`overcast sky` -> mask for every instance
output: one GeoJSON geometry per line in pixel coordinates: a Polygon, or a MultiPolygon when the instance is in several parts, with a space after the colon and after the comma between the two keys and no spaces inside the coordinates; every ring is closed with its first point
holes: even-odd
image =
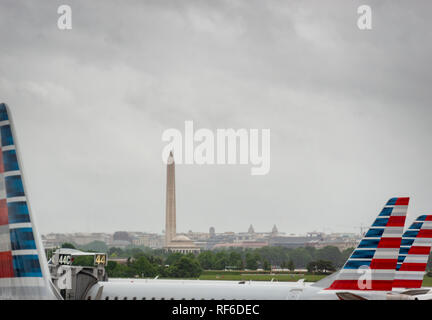
{"type": "Polygon", "coordinates": [[[270,231],[274,223],[282,232],[335,231],[359,232],[360,225],[369,226],[389,197],[411,196],[408,222],[420,214],[432,214],[432,29],[430,1],[271,1],[267,0],[147,1],[26,1],[2,0],[0,6],[0,101],[9,104],[15,123],[28,192],[40,232],[112,232],[118,230],[160,232],[164,229],[166,169],[160,157],[166,143],[161,140],[162,132],[170,127],[184,131],[184,120],[193,120],[196,128],[250,128],[271,130],[271,169],[267,176],[250,176],[250,165],[176,165],[177,232],[206,231],[213,225],[217,232],[246,230],[251,223],[257,231],[270,231]],[[357,28],[357,6],[368,3],[372,8],[373,30],[363,32],[357,28]],[[57,7],[68,3],[72,9],[72,30],[61,31],[57,27],[57,7]]]}

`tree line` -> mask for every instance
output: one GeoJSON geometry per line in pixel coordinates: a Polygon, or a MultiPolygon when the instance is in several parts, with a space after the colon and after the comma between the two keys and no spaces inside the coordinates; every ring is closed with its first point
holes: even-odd
{"type": "MultiPolygon", "coordinates": [[[[331,272],[342,266],[352,252],[352,248],[341,251],[335,246],[327,246],[319,249],[312,247],[289,248],[279,247],[266,247],[254,249],[233,248],[209,251],[203,251],[197,255],[191,254],[169,253],[161,249],[152,249],[144,247],[108,248],[107,253],[109,258],[122,258],[127,259],[125,264],[109,260],[106,270],[109,277],[147,277],[192,278],[199,277],[203,270],[254,270],[261,269],[269,271],[275,268],[281,268],[293,271],[300,268],[316,273],[331,272]]],[[[63,247],[74,247],[73,243],[63,244],[63,247]]],[[[87,245],[85,251],[92,251],[91,246],[87,245]]],[[[75,259],[75,264],[84,263],[79,259],[75,259]]],[[[97,249],[101,249],[99,243],[97,249]]],[[[99,252],[103,250],[93,250],[99,252]]]]}

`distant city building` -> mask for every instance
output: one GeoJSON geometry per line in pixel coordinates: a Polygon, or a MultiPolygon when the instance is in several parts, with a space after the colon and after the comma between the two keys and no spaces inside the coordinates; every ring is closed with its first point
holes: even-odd
{"type": "Polygon", "coordinates": [[[278,235],[278,230],[275,224],[272,229],[271,236],[273,236],[273,237],[278,235]]]}
{"type": "Polygon", "coordinates": [[[322,239],[320,238],[312,238],[305,236],[277,236],[270,239],[269,240],[269,245],[272,246],[277,246],[291,248],[295,248],[302,247],[310,245],[311,241],[322,241],[322,239]]]}
{"type": "Polygon", "coordinates": [[[247,232],[230,232],[216,233],[213,226],[209,228],[209,232],[194,232],[190,230],[187,234],[177,234],[176,227],[175,162],[171,151],[168,159],[167,170],[166,199],[166,223],[165,234],[161,234],[138,232],[117,231],[113,235],[105,233],[84,233],[58,234],[52,233],[41,236],[45,248],[54,248],[59,247],[66,242],[70,242],[78,246],[86,245],[96,241],[104,242],[109,247],[117,247],[124,248],[130,246],[143,246],[155,249],[163,248],[167,251],[185,253],[199,253],[201,249],[208,250],[223,248],[259,248],[267,246],[278,246],[292,248],[311,246],[317,248],[328,246],[334,246],[342,250],[353,247],[360,241],[360,235],[349,233],[338,233],[326,234],[319,232],[312,232],[305,235],[292,235],[287,236],[274,225],[270,232],[256,232],[251,223],[247,232]]]}
{"type": "Polygon", "coordinates": [[[58,233],[50,233],[42,236],[42,241],[45,248],[53,248],[60,247],[64,243],[72,243],[79,246],[88,244],[92,242],[97,241],[108,243],[112,241],[112,236],[106,233],[68,233],[64,234],[58,233]]]}
{"type": "Polygon", "coordinates": [[[161,235],[155,234],[151,233],[153,234],[146,234],[136,235],[132,241],[132,244],[136,246],[143,246],[148,247],[154,249],[159,249],[164,247],[165,242],[164,241],[164,237],[161,235]]]}
{"type": "Polygon", "coordinates": [[[209,235],[211,238],[215,236],[215,228],[214,227],[210,227],[209,230],[209,235]]]}
{"type": "Polygon", "coordinates": [[[223,243],[215,244],[212,249],[229,248],[247,248],[251,249],[256,248],[260,248],[268,246],[268,242],[245,242],[241,243],[223,243]]]}
{"type": "Polygon", "coordinates": [[[131,245],[131,243],[130,241],[120,240],[114,240],[108,245],[111,247],[124,248],[131,245]]]}
{"type": "Polygon", "coordinates": [[[126,241],[130,243],[133,241],[131,239],[128,232],[124,231],[118,231],[113,234],[113,240],[116,241],[126,241]]]}
{"type": "Polygon", "coordinates": [[[251,234],[255,233],[254,229],[252,225],[252,224],[249,226],[248,233],[251,234]]]}
{"type": "MultiPolygon", "coordinates": [[[[198,250],[208,250],[233,247],[240,248],[256,248],[266,246],[279,246],[291,248],[304,247],[310,246],[318,249],[327,246],[333,246],[338,247],[341,251],[350,248],[355,247],[361,239],[360,234],[348,233],[335,233],[327,234],[319,232],[312,232],[305,235],[296,235],[292,234],[288,236],[281,232],[276,233],[275,225],[270,232],[242,232],[238,233],[232,232],[216,233],[213,227],[209,229],[209,233],[203,232],[194,232],[190,231],[186,234],[177,234],[171,242],[170,251],[181,252],[198,252],[198,250]]],[[[84,246],[96,241],[103,242],[109,247],[115,247],[124,248],[130,246],[145,246],[153,249],[168,248],[165,245],[165,235],[153,233],[135,232],[129,232],[121,231],[113,234],[103,233],[71,233],[65,234],[53,233],[42,235],[43,244],[46,249],[51,248],[56,248],[67,242],[75,244],[77,246],[84,246]]]]}

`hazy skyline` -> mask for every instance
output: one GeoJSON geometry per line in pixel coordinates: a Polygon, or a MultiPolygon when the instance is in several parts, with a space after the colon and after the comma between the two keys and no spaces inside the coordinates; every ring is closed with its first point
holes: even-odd
{"type": "Polygon", "coordinates": [[[184,131],[184,122],[191,119],[198,128],[271,129],[271,168],[266,176],[250,176],[250,165],[176,165],[177,232],[206,231],[213,225],[217,231],[246,231],[250,223],[258,231],[270,231],[274,223],[283,232],[334,231],[358,232],[361,224],[369,226],[388,199],[394,196],[411,196],[407,224],[419,214],[431,214],[432,110],[431,106],[432,4],[428,1],[395,2],[331,1],[209,1],[71,1],[73,29],[60,31],[57,27],[59,1],[4,1],[0,5],[0,102],[8,103],[15,123],[30,203],[40,232],[110,232],[128,230],[160,233],[165,225],[165,200],[166,168],[160,157],[166,143],[161,140],[162,132],[170,127],[184,131]],[[357,6],[370,4],[373,14],[373,30],[362,31],[357,28],[357,6]]]}

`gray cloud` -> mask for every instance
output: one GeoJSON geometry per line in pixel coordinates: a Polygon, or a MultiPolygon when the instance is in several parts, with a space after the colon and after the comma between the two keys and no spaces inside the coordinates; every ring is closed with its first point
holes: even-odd
{"type": "Polygon", "coordinates": [[[309,1],[130,1],[126,4],[115,1],[69,1],[73,11],[73,31],[57,30],[57,7],[64,2],[4,1],[0,4],[0,97],[12,110],[20,145],[32,205],[42,232],[139,230],[160,232],[164,226],[165,169],[161,161],[162,131],[172,127],[183,130],[184,120],[194,120],[196,128],[271,128],[271,172],[263,177],[249,176],[250,166],[177,166],[178,231],[207,230],[212,224],[217,231],[246,230],[251,222],[257,230],[270,230],[274,223],[285,232],[357,230],[360,224],[369,224],[388,197],[409,194],[412,200],[408,218],[430,211],[431,151],[431,68],[432,30],[429,16],[432,6],[427,0],[395,4],[390,1],[370,2],[373,10],[373,31],[359,31],[356,26],[357,10],[362,1],[333,1],[320,3],[309,1]]]}

